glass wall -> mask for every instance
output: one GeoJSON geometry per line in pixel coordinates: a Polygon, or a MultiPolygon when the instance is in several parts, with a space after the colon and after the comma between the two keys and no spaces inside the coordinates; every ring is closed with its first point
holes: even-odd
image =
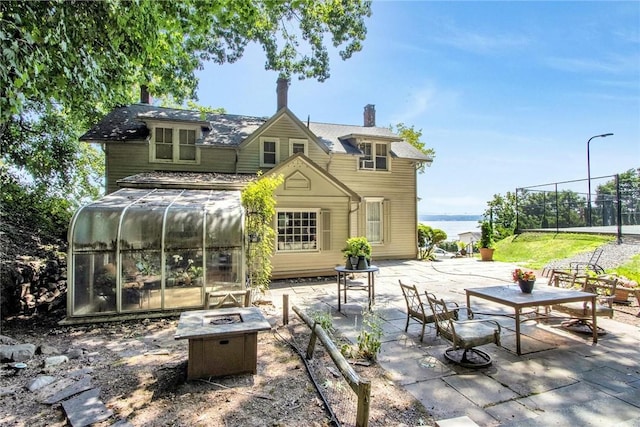
{"type": "Polygon", "coordinates": [[[70,229],[70,280],[68,316],[92,316],[203,307],[206,291],[233,291],[245,288],[243,212],[238,191],[147,189],[122,189],[79,210],[73,218],[70,229]]]}

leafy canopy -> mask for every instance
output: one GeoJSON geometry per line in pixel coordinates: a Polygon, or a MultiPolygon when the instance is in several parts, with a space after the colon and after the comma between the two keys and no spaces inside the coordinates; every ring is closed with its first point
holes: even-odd
{"type": "Polygon", "coordinates": [[[0,123],[23,111],[27,101],[50,102],[61,105],[79,115],[93,112],[107,104],[109,108],[116,104],[129,102],[130,88],[144,83],[154,95],[172,94],[178,101],[196,97],[197,78],[194,73],[208,61],[219,63],[233,62],[241,58],[247,45],[253,41],[262,46],[266,56],[265,69],[279,71],[284,77],[315,78],[322,82],[329,77],[328,36],[342,59],[347,59],[360,50],[366,35],[365,18],[371,15],[371,2],[330,0],[246,1],[227,0],[209,1],[190,0],[172,1],[141,0],[134,2],[111,0],[89,2],[56,0],[46,2],[16,1],[0,2],[0,48],[3,53],[3,64],[0,68],[0,123]]]}
{"type": "MultiPolygon", "coordinates": [[[[420,141],[422,134],[422,130],[415,130],[414,126],[409,127],[402,123],[398,123],[395,127],[395,131],[399,136],[419,150],[423,153],[428,156],[432,159],[435,158],[435,150],[432,148],[427,148],[424,142],[420,141]]],[[[422,163],[417,169],[418,173],[424,173],[426,163],[422,163]]],[[[393,131],[393,126],[391,128],[393,131]]]]}

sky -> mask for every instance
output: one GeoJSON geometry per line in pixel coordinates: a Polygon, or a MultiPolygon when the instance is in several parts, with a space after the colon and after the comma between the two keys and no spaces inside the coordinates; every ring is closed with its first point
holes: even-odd
{"type": "MultiPolygon", "coordinates": [[[[578,181],[559,185],[559,189],[570,189],[586,194],[588,169],[593,190],[611,176],[640,166],[640,1],[625,2],[607,1],[497,1],[374,1],[363,50],[344,62],[332,49],[331,77],[325,81],[292,79],[288,99],[289,108],[300,120],[362,125],[364,105],[375,104],[377,125],[386,127],[402,123],[422,131],[421,141],[437,152],[432,166],[418,176],[419,214],[482,214],[496,193],[502,195],[520,188],[557,182],[578,181]],[[589,138],[606,133],[615,134],[605,138],[589,138]]],[[[276,72],[264,70],[265,57],[260,47],[251,45],[236,64],[207,64],[199,74],[198,98],[201,105],[225,108],[228,113],[271,117],[276,111],[276,72]]]]}

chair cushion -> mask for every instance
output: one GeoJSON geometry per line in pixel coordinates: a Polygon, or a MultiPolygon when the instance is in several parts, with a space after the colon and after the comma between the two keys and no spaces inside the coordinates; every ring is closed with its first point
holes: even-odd
{"type": "MultiPolygon", "coordinates": [[[[582,302],[574,302],[572,303],[566,303],[552,306],[554,309],[560,311],[570,314],[573,314],[579,316],[591,316],[591,304],[582,302]]],[[[596,316],[604,316],[613,317],[613,309],[607,305],[596,304],[596,316]]]]}
{"type": "Polygon", "coordinates": [[[461,322],[454,321],[453,323],[458,341],[457,345],[458,347],[469,348],[491,343],[495,343],[495,338],[496,328],[486,323],[469,321],[459,321],[461,322]]]}

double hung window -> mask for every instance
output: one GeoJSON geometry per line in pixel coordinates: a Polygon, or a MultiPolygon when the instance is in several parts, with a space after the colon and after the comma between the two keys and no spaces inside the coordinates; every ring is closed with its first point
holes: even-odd
{"type": "Polygon", "coordinates": [[[261,138],[260,143],[260,166],[274,166],[278,163],[279,149],[279,139],[275,138],[261,138]]]}
{"type": "Polygon", "coordinates": [[[388,170],[388,153],[387,144],[385,143],[362,142],[358,144],[358,147],[363,154],[360,158],[359,168],[365,170],[388,170]]]}
{"type": "Polygon", "coordinates": [[[368,198],[365,200],[366,216],[366,236],[370,243],[383,243],[383,225],[384,221],[383,200],[382,198],[368,198]]]}
{"type": "Polygon", "coordinates": [[[197,163],[198,157],[196,142],[198,135],[196,129],[176,129],[169,127],[156,127],[153,131],[152,143],[150,154],[150,160],[154,162],[183,163],[197,163]]]}

